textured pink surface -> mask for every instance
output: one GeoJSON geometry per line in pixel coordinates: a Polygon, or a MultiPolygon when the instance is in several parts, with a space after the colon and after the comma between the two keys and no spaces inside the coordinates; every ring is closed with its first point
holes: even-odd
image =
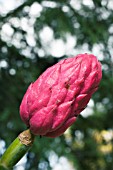
{"type": "Polygon", "coordinates": [[[40,135],[44,136],[55,137],[62,135],[66,129],[74,123],[78,114],[85,108],[90,99],[92,95],[97,89],[102,76],[101,66],[97,59],[94,55],[90,54],[80,54],[75,57],[62,60],[56,64],[46,70],[35,82],[30,84],[27,91],[24,96],[24,97],[20,106],[20,115],[25,124],[30,127],[31,132],[36,135],[40,135]]]}

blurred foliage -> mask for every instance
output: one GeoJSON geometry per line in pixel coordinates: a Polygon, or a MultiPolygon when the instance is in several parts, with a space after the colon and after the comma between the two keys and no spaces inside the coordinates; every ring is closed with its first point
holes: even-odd
{"type": "Polygon", "coordinates": [[[35,81],[40,74],[47,68],[57,62],[62,58],[67,57],[67,53],[66,52],[59,58],[52,55],[50,48],[50,44],[53,40],[62,40],[65,44],[68,39],[68,35],[73,37],[76,41],[73,50],[78,48],[68,56],[75,55],[83,50],[84,45],[87,47],[86,53],[87,52],[99,53],[98,59],[100,59],[103,67],[103,77],[98,91],[93,96],[94,103],[93,110],[93,114],[87,117],[80,115],[74,125],[63,136],[53,139],[42,137],[44,138],[37,137],[33,147],[27,155],[27,161],[25,165],[25,170],[52,170],[52,155],[57,164],[60,157],[66,157],[75,170],[112,170],[113,168],[113,91],[113,58],[111,57],[111,53],[113,46],[113,5],[112,0],[88,0],[86,5],[84,0],[51,0],[47,1],[43,0],[36,1],[32,0],[23,0],[19,5],[15,5],[16,7],[6,13],[2,11],[0,18],[0,61],[0,140],[5,141],[5,146],[6,148],[18,134],[26,128],[19,116],[19,106],[23,96],[30,82],[35,81]],[[47,34],[45,38],[42,38],[43,31],[45,28],[51,30],[53,37],[51,41],[46,42],[47,34]]]}

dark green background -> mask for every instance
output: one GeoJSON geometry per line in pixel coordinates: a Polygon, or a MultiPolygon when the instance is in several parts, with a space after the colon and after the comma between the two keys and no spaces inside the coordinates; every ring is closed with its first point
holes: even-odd
{"type": "MultiPolygon", "coordinates": [[[[50,162],[52,153],[56,154],[59,158],[63,156],[66,157],[73,166],[75,170],[113,170],[113,63],[113,59],[111,55],[113,50],[113,8],[109,0],[92,0],[93,6],[84,5],[82,0],[78,1],[81,3],[81,8],[78,9],[71,5],[70,0],[53,0],[47,1],[49,6],[44,6],[40,16],[35,16],[35,20],[32,25],[34,29],[35,33],[36,46],[34,47],[30,46],[26,39],[27,32],[28,30],[23,30],[21,26],[16,27],[10,19],[18,18],[20,20],[24,17],[29,20],[33,20],[29,14],[29,11],[25,10],[30,8],[35,1],[31,0],[26,0],[18,7],[4,15],[0,15],[0,29],[1,27],[0,36],[0,62],[7,61],[7,67],[0,67],[0,140],[5,141],[6,147],[16,138],[19,133],[26,129],[26,127],[19,117],[19,106],[23,96],[30,82],[35,81],[40,74],[47,68],[57,62],[61,58],[56,58],[50,54],[46,53],[47,47],[40,38],[39,32],[46,26],[49,26],[53,31],[55,39],[61,39],[66,43],[66,35],[69,34],[76,38],[77,42],[74,48],[80,50],[84,44],[88,44],[88,49],[86,52],[94,53],[98,52],[102,56],[101,60],[103,71],[103,77],[98,91],[93,95],[94,105],[93,110],[94,114],[87,117],[86,118],[80,115],[75,124],[70,129],[70,134],[53,139],[37,137],[33,146],[29,153],[27,155],[27,161],[25,165],[25,170],[51,170],[52,168],[50,162]],[[7,23],[13,28],[14,32],[10,39],[7,38],[3,38],[2,31],[3,25],[7,23]],[[23,54],[23,49],[29,49],[31,57],[23,54]],[[41,57],[37,50],[43,50],[45,53],[44,57],[41,57]],[[50,7],[49,2],[55,2],[56,6],[50,7]],[[19,46],[13,43],[14,38],[21,45],[19,46]],[[16,74],[12,75],[10,70],[14,68],[16,74]],[[67,12],[64,12],[63,8],[64,6],[68,7],[67,12]],[[94,51],[94,45],[98,45],[96,51],[94,51]]],[[[38,4],[43,5],[44,1],[42,0],[38,0],[38,4]]],[[[66,54],[60,57],[68,57],[66,54]]],[[[78,55],[76,51],[74,55],[78,55]]],[[[100,59],[98,55],[98,59],[100,59]]]]}

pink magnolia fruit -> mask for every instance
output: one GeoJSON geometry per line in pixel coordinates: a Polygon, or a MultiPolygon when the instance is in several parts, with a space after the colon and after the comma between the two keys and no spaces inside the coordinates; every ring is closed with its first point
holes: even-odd
{"type": "Polygon", "coordinates": [[[46,70],[35,82],[30,84],[23,98],[22,102],[20,106],[20,114],[21,118],[26,125],[30,128],[31,132],[35,135],[39,135],[51,137],[56,137],[62,135],[68,127],[72,125],[75,121],[79,113],[85,108],[89,101],[93,93],[97,90],[102,76],[101,65],[97,59],[93,54],[80,54],[75,57],[62,60],[56,64],[46,70]]]}

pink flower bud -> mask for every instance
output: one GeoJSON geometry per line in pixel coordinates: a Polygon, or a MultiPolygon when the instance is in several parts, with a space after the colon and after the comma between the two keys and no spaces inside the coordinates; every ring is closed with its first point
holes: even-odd
{"type": "Polygon", "coordinates": [[[80,54],[75,57],[62,60],[56,64],[46,70],[35,82],[30,84],[27,91],[24,96],[24,97],[20,106],[20,114],[22,119],[25,123],[30,129],[33,134],[51,137],[56,137],[62,135],[68,127],[72,125],[75,121],[79,113],[85,108],[89,101],[92,95],[97,89],[101,79],[102,75],[101,66],[97,59],[94,55],[90,54],[80,54]]]}

